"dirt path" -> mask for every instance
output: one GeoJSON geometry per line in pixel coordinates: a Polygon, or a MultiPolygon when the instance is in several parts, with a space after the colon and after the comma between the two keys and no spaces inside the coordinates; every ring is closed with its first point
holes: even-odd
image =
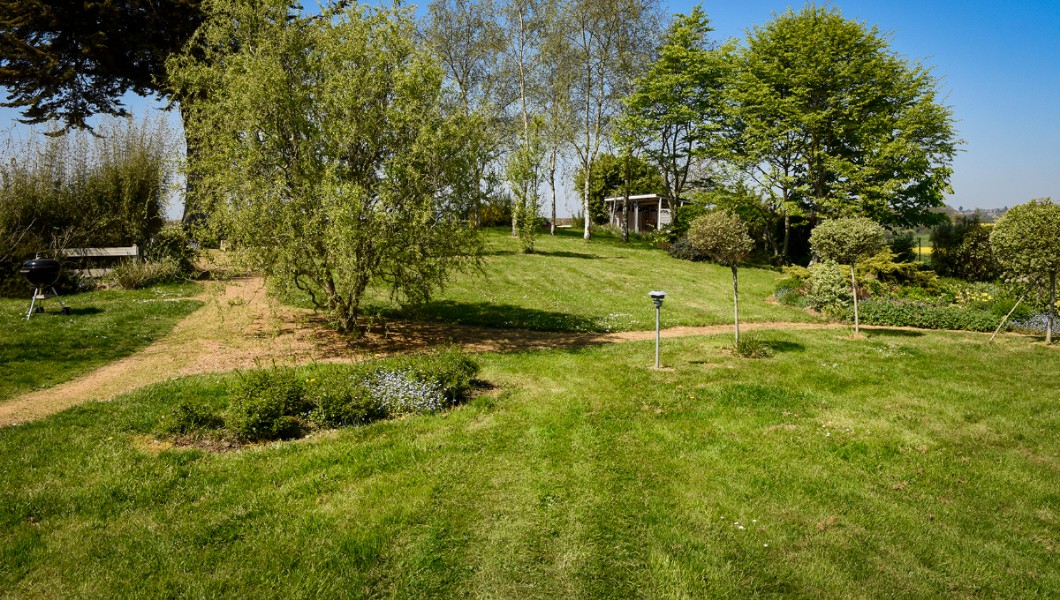
{"type": "MultiPolygon", "coordinates": [[[[565,333],[507,330],[436,323],[390,322],[384,331],[374,331],[353,343],[322,325],[311,311],[284,306],[269,297],[260,277],[209,283],[200,298],[206,304],[176,325],[173,331],[138,353],[102,367],[79,378],[46,389],[25,394],[0,405],[0,426],[35,420],[89,400],[108,400],[127,392],[174,377],[277,364],[291,365],[312,362],[352,362],[378,356],[420,350],[446,343],[462,345],[472,351],[497,351],[502,352],[583,347],[592,345],[655,339],[653,331],[606,333],[565,333]]],[[[701,327],[676,327],[661,331],[664,338],[725,333],[732,331],[729,325],[701,327]]],[[[807,329],[840,328],[844,325],[782,322],[745,324],[742,329],[807,329]]]]}

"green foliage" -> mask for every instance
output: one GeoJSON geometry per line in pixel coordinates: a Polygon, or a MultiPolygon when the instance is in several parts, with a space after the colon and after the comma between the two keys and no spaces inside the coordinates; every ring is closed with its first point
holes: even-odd
{"type": "Polygon", "coordinates": [[[750,332],[744,334],[735,345],[734,350],[737,355],[746,358],[756,359],[759,358],[767,358],[773,354],[772,348],[769,345],[757,332],[750,332]]]}
{"type": "Polygon", "coordinates": [[[332,427],[353,426],[367,423],[386,417],[386,413],[372,395],[371,390],[366,383],[363,373],[357,370],[327,378],[310,376],[305,382],[305,399],[313,408],[310,414],[312,420],[325,426],[332,427]]]}
{"type": "Polygon", "coordinates": [[[859,261],[856,266],[856,271],[859,277],[867,275],[871,275],[883,282],[905,285],[915,285],[929,288],[935,286],[938,279],[937,275],[934,271],[921,270],[916,264],[900,261],[890,248],[885,247],[878,252],[859,261]]]}
{"type": "Polygon", "coordinates": [[[244,442],[294,438],[313,426],[337,427],[361,425],[396,415],[431,412],[447,408],[466,398],[479,367],[476,361],[463,351],[449,348],[421,355],[413,355],[354,365],[317,365],[297,370],[285,367],[243,372],[228,389],[229,405],[224,423],[231,434],[244,442]]]}
{"type": "Polygon", "coordinates": [[[1044,280],[1060,271],[1060,206],[1047,198],[1012,207],[992,227],[990,238],[997,259],[1010,275],[1035,280],[1044,280]]]}
{"type": "MultiPolygon", "coordinates": [[[[992,312],[978,310],[972,307],[944,306],[894,300],[875,300],[862,302],[859,308],[861,322],[865,324],[885,326],[901,326],[931,329],[960,330],[968,331],[991,332],[999,325],[1000,318],[992,312]]],[[[844,316],[848,319],[853,317],[849,310],[844,316]]]]}
{"type": "Polygon", "coordinates": [[[311,407],[304,397],[304,384],[292,368],[276,368],[267,370],[256,370],[243,373],[229,391],[230,404],[225,415],[226,426],[237,438],[248,441],[257,441],[294,438],[301,434],[304,426],[303,418],[311,407]]]}
{"type": "Polygon", "coordinates": [[[895,258],[895,261],[901,263],[910,263],[915,261],[917,257],[916,251],[917,245],[917,238],[910,233],[900,233],[895,235],[889,240],[888,245],[895,258]]]}
{"type": "Polygon", "coordinates": [[[837,263],[827,261],[817,263],[810,268],[806,297],[810,308],[832,314],[840,312],[852,304],[852,292],[849,279],[837,263]]]}
{"type": "Polygon", "coordinates": [[[833,217],[862,215],[883,223],[908,226],[934,218],[930,210],[943,204],[957,142],[951,110],[937,101],[939,84],[928,69],[894,54],[884,33],[843,17],[838,8],[809,5],[796,12],[790,9],[751,31],[745,45],[732,51],[733,67],[723,89],[726,110],[724,143],[718,153],[743,170],[751,172],[779,214],[796,215],[802,213],[833,217]]]}
{"type": "Polygon", "coordinates": [[[42,137],[34,133],[23,143],[10,142],[0,159],[0,286],[9,292],[22,287],[17,271],[21,262],[40,252],[59,257],[65,248],[145,245],[162,227],[166,195],[173,173],[172,139],[163,119],[154,121],[106,120],[100,125],[97,136],[83,132],[54,137],[42,137]]]}
{"type": "Polygon", "coordinates": [[[180,280],[184,274],[180,264],[173,258],[163,258],[156,260],[146,260],[135,258],[121,264],[113,269],[109,276],[122,288],[128,290],[148,288],[159,284],[174,282],[180,280]]]}
{"type": "Polygon", "coordinates": [[[198,256],[198,251],[192,241],[186,229],[179,225],[166,225],[161,228],[148,243],[144,250],[144,258],[152,261],[169,260],[176,262],[182,274],[192,274],[196,268],[195,261],[198,256]]]}
{"type": "Polygon", "coordinates": [[[120,98],[128,91],[144,96],[167,93],[165,61],[169,54],[180,50],[202,21],[201,0],[129,0],[118,2],[35,0],[0,0],[0,86],[5,87],[9,97],[3,106],[23,108],[23,119],[31,124],[60,120],[68,127],[86,128],[89,116],[99,113],[120,116],[128,115],[120,98]]]}
{"type": "Polygon", "coordinates": [[[876,253],[884,244],[884,230],[880,225],[865,217],[850,217],[826,220],[817,225],[811,233],[810,241],[813,251],[823,259],[849,265],[856,264],[858,260],[876,253]]]}
{"type": "Polygon", "coordinates": [[[634,140],[652,140],[644,145],[647,155],[658,168],[663,180],[665,194],[674,198],[681,198],[689,180],[692,165],[705,154],[705,142],[718,130],[720,89],[725,63],[719,53],[710,47],[709,33],[712,29],[703,7],[696,5],[688,15],[674,15],[660,45],[657,58],[626,100],[622,129],[630,131],[634,140]]]}
{"type": "Polygon", "coordinates": [[[707,255],[720,264],[727,266],[734,267],[748,258],[753,248],[753,242],[748,234],[747,226],[741,218],[732,211],[724,210],[717,210],[702,215],[694,220],[689,229],[688,238],[693,248],[707,255]]]}
{"type": "Polygon", "coordinates": [[[361,303],[368,285],[384,285],[397,302],[420,305],[445,283],[453,271],[474,264],[481,243],[471,221],[473,198],[460,192],[475,174],[481,115],[447,112],[442,101],[442,70],[418,41],[412,11],[340,4],[327,8],[324,19],[278,0],[251,5],[221,1],[186,53],[169,63],[174,80],[191,89],[210,88],[211,94],[190,104],[185,131],[199,155],[191,174],[200,184],[202,203],[213,223],[262,272],[283,289],[306,290],[315,306],[328,311],[341,331],[355,331],[361,303]]]}
{"type": "MultiPolygon", "coordinates": [[[[603,224],[608,222],[609,214],[604,202],[604,198],[623,196],[626,185],[627,158],[612,154],[601,154],[592,163],[589,180],[589,199],[590,217],[595,224],[603,224]]],[[[639,157],[633,156],[628,158],[629,195],[652,194],[664,194],[666,188],[658,168],[639,157]]],[[[583,190],[585,181],[584,169],[579,167],[574,176],[574,185],[576,190],[583,190]]]]}
{"type": "Polygon", "coordinates": [[[1060,269],[1060,206],[1045,198],[1010,208],[995,224],[989,237],[998,261],[1011,276],[1024,279],[1039,289],[1044,288],[1048,290],[1046,333],[1046,343],[1052,343],[1053,324],[1057,307],[1056,283],[1060,269]]]}
{"type": "Polygon", "coordinates": [[[524,253],[534,253],[534,241],[540,221],[540,199],[538,190],[541,183],[541,163],[543,159],[544,147],[538,132],[539,124],[535,122],[527,133],[527,138],[522,141],[522,145],[509,156],[505,173],[514,196],[513,215],[517,235],[524,253]]]}
{"type": "Polygon", "coordinates": [[[988,281],[996,278],[999,274],[1000,269],[993,255],[989,231],[980,221],[979,217],[975,215],[970,217],[962,216],[952,221],[948,219],[932,228],[930,239],[933,245],[931,260],[932,267],[941,275],[958,277],[971,281],[988,281]]]}

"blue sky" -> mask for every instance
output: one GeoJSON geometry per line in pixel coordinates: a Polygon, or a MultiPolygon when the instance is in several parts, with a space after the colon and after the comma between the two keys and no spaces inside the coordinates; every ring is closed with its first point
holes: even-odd
{"type": "MultiPolygon", "coordinates": [[[[929,66],[941,81],[943,101],[953,108],[959,134],[964,143],[954,163],[953,194],[946,201],[954,207],[994,208],[1022,203],[1033,198],[1049,196],[1060,200],[1060,0],[998,2],[943,0],[848,0],[829,3],[848,17],[878,27],[890,37],[893,49],[903,56],[929,66]]],[[[702,3],[713,23],[716,39],[745,38],[748,28],[768,22],[774,13],[804,4],[769,0],[732,0],[702,3]]],[[[6,130],[15,126],[16,110],[0,108],[0,126],[6,130]]],[[[687,12],[696,2],[685,0],[670,1],[670,12],[687,12]]],[[[129,105],[141,114],[149,103],[135,100],[129,105]]]]}
{"type": "MultiPolygon", "coordinates": [[[[1060,1],[989,2],[974,0],[869,0],[829,2],[847,17],[877,27],[890,37],[892,48],[903,56],[933,68],[933,74],[941,79],[943,101],[953,108],[959,136],[965,142],[954,163],[953,194],[946,201],[953,206],[992,208],[1010,206],[1048,195],[1060,201],[1060,1]]],[[[748,28],[765,23],[791,5],[797,10],[804,4],[763,0],[741,0],[724,2],[702,3],[714,26],[716,39],[745,38],[748,28]]],[[[670,2],[671,12],[687,12],[696,2],[684,0],[670,2]]]]}

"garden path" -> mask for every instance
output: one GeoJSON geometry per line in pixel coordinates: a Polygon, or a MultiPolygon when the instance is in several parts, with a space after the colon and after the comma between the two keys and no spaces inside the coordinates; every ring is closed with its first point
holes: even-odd
{"type": "MultiPolygon", "coordinates": [[[[0,427],[35,420],[90,400],[108,400],[136,389],[175,377],[268,365],[292,365],[313,362],[354,362],[370,358],[421,350],[442,344],[457,344],[476,352],[494,351],[503,352],[582,347],[593,345],[654,339],[654,331],[603,333],[581,333],[508,330],[442,323],[388,322],[384,330],[377,326],[364,337],[352,341],[327,328],[311,311],[282,305],[267,294],[262,278],[250,277],[208,283],[199,298],[205,305],[177,324],[172,331],[143,350],[70,381],[45,389],[25,394],[0,405],[0,427]]],[[[741,324],[743,330],[841,328],[845,325],[783,322],[741,324]]],[[[698,327],[676,327],[661,331],[664,338],[725,333],[731,331],[730,325],[698,327]]]]}

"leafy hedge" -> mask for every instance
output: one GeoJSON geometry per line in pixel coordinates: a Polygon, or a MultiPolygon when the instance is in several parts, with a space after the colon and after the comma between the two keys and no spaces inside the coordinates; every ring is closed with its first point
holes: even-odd
{"type": "Polygon", "coordinates": [[[235,378],[228,388],[229,406],[220,414],[212,414],[200,407],[180,405],[160,425],[159,432],[169,434],[200,434],[209,429],[218,430],[241,441],[258,441],[296,438],[315,428],[353,426],[400,415],[435,412],[451,407],[465,398],[478,371],[478,364],[464,352],[452,348],[424,355],[410,356],[351,365],[316,365],[300,368],[281,367],[244,372],[235,378]]]}
{"type": "MultiPolygon", "coordinates": [[[[894,300],[866,300],[859,305],[860,323],[872,325],[918,327],[918,328],[991,332],[998,326],[1000,319],[992,313],[974,308],[955,306],[940,306],[915,302],[905,302],[894,300]]],[[[843,318],[853,320],[853,311],[851,307],[842,314],[843,318]]]]}

